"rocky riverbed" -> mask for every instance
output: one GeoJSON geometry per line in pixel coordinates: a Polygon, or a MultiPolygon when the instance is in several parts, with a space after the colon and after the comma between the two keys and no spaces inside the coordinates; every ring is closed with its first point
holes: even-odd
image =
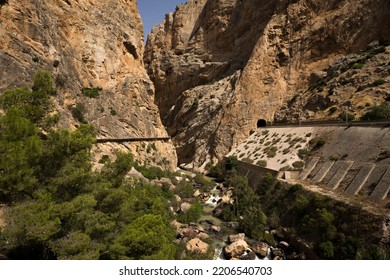
{"type": "MultiPolygon", "coordinates": [[[[225,188],[222,184],[218,184],[215,188],[209,192],[203,192],[198,189],[194,190],[193,199],[197,199],[203,202],[203,213],[196,223],[185,224],[174,221],[173,225],[176,229],[176,242],[184,244],[186,249],[190,252],[210,258],[222,260],[263,260],[270,259],[274,260],[295,259],[306,259],[306,254],[300,251],[297,246],[292,246],[283,238],[288,236],[286,229],[268,231],[265,233],[275,241],[272,246],[263,240],[254,240],[249,238],[243,233],[239,231],[239,226],[238,222],[225,222],[214,216],[215,210],[220,208],[218,206],[223,203],[233,203],[232,194],[232,190],[225,188]]],[[[190,203],[188,201],[181,203],[178,211],[188,211],[190,203]]]]}

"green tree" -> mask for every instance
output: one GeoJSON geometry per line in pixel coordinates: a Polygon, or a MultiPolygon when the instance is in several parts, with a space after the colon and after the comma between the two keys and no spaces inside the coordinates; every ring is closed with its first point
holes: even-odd
{"type": "Polygon", "coordinates": [[[74,131],[48,128],[43,134],[43,125],[52,106],[49,98],[56,92],[47,72],[37,72],[32,90],[16,89],[7,92],[0,97],[0,105],[6,113],[0,116],[0,199],[8,204],[6,218],[6,227],[0,233],[0,250],[12,259],[94,259],[135,258],[170,259],[175,256],[174,231],[168,226],[172,216],[168,208],[169,204],[162,190],[155,186],[125,176],[135,163],[131,153],[118,153],[114,162],[107,160],[101,171],[92,171],[91,148],[96,139],[94,127],[87,125],[81,125],[74,131]]]}
{"type": "Polygon", "coordinates": [[[51,96],[55,94],[56,91],[54,86],[54,82],[47,71],[39,70],[34,78],[34,83],[32,87],[32,91],[22,88],[17,88],[6,90],[0,98],[0,107],[6,110],[10,108],[14,108],[18,109],[21,116],[26,118],[38,125],[42,125],[44,122],[44,118],[48,116],[48,113],[52,111],[51,96]]]}
{"type": "Polygon", "coordinates": [[[102,172],[106,179],[111,181],[113,183],[114,187],[116,187],[120,186],[124,179],[126,174],[127,174],[134,165],[134,159],[132,153],[118,152],[116,154],[116,159],[114,162],[108,161],[105,165],[102,172]]]}
{"type": "Polygon", "coordinates": [[[256,189],[256,193],[261,196],[266,194],[274,185],[275,183],[275,179],[273,175],[269,172],[267,172],[263,177],[256,189]]]}
{"type": "Polygon", "coordinates": [[[267,222],[267,218],[266,216],[262,210],[258,205],[252,205],[247,207],[242,215],[242,219],[240,221],[240,228],[249,236],[256,239],[262,239],[264,235],[266,220],[267,222]]]}
{"type": "Polygon", "coordinates": [[[11,199],[19,199],[26,195],[31,196],[33,191],[37,186],[37,179],[34,173],[35,166],[39,157],[42,153],[42,142],[38,136],[38,132],[34,125],[27,119],[21,116],[17,109],[12,108],[7,110],[5,116],[0,116],[0,175],[0,199],[7,201],[11,199]]]}
{"type": "Polygon", "coordinates": [[[202,209],[202,205],[196,202],[195,203],[191,205],[191,206],[185,213],[181,213],[178,218],[178,221],[182,223],[186,223],[197,222],[200,217],[201,217],[202,209]]]}
{"type": "Polygon", "coordinates": [[[174,245],[170,243],[174,236],[174,231],[168,226],[164,222],[161,216],[147,214],[138,218],[127,227],[124,232],[115,239],[114,243],[110,248],[115,259],[174,259],[175,253],[174,245]]]}

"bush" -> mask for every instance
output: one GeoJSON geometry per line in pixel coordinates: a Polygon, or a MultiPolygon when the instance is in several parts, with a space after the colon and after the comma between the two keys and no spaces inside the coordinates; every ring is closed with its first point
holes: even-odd
{"type": "Polygon", "coordinates": [[[225,159],[225,167],[226,171],[238,170],[237,169],[238,165],[239,161],[238,161],[237,157],[233,156],[231,156],[225,159]]]}
{"type": "Polygon", "coordinates": [[[252,164],[254,161],[251,159],[247,157],[245,159],[244,157],[241,161],[252,164]]]}
{"type": "Polygon", "coordinates": [[[101,88],[84,88],[82,89],[82,93],[85,97],[86,96],[90,98],[96,98],[100,96],[100,91],[103,89],[101,88]]]}
{"type": "Polygon", "coordinates": [[[325,145],[326,143],[327,142],[323,139],[313,139],[309,141],[309,144],[314,144],[314,145],[313,149],[315,150],[319,149],[325,145]]]}
{"type": "Polygon", "coordinates": [[[66,78],[63,76],[59,74],[58,74],[56,78],[55,79],[56,85],[60,87],[64,87],[66,83],[66,78]]]}
{"type": "Polygon", "coordinates": [[[181,181],[177,186],[173,192],[182,198],[192,198],[194,193],[194,189],[193,185],[189,182],[181,181]]]}
{"type": "Polygon", "coordinates": [[[264,195],[273,187],[275,183],[275,179],[273,175],[269,172],[267,172],[263,177],[260,183],[257,187],[256,190],[256,194],[260,195],[264,195]]]}
{"type": "Polygon", "coordinates": [[[160,168],[161,167],[152,166],[148,167],[144,166],[138,166],[140,165],[136,166],[135,165],[136,170],[140,172],[145,178],[152,180],[156,179],[160,179],[163,177],[170,178],[174,175],[169,171],[165,171],[160,168]]]}
{"type": "Polygon", "coordinates": [[[34,83],[33,81],[32,91],[35,92],[39,91],[45,96],[52,96],[56,94],[56,91],[55,84],[49,72],[44,70],[38,70],[34,77],[34,83]]]}
{"type": "Polygon", "coordinates": [[[148,144],[147,149],[147,153],[150,153],[152,150],[157,151],[157,149],[155,145],[155,143],[150,143],[152,144],[148,144]]]}
{"type": "Polygon", "coordinates": [[[86,111],[85,105],[82,103],[76,103],[76,106],[74,107],[69,107],[69,109],[73,117],[81,123],[86,123],[86,121],[84,117],[84,115],[86,111]]]}
{"type": "Polygon", "coordinates": [[[355,117],[352,113],[346,112],[344,112],[340,114],[338,118],[342,120],[343,121],[352,121],[356,118],[355,117]]]}
{"type": "Polygon", "coordinates": [[[257,165],[261,167],[266,167],[267,165],[267,161],[265,160],[260,160],[256,162],[256,166],[257,165]]]}
{"type": "Polygon", "coordinates": [[[0,105],[5,111],[11,107],[17,108],[22,116],[39,125],[44,119],[52,111],[53,105],[51,101],[51,96],[56,94],[54,83],[48,71],[38,70],[34,77],[34,82],[31,91],[24,88],[15,88],[6,90],[0,97],[0,105]]]}
{"type": "Polygon", "coordinates": [[[272,158],[276,156],[277,148],[278,147],[273,146],[268,148],[267,149],[266,147],[265,152],[268,158],[272,158]]]}
{"type": "Polygon", "coordinates": [[[308,155],[309,151],[306,149],[299,149],[298,152],[298,156],[302,159],[303,159],[308,155]]]}
{"type": "Polygon", "coordinates": [[[299,169],[299,170],[303,169],[304,165],[304,162],[302,161],[297,161],[292,164],[295,169],[299,169]]]}
{"type": "Polygon", "coordinates": [[[330,114],[332,114],[336,112],[337,111],[337,107],[331,107],[329,110],[330,114]]]}
{"type": "Polygon", "coordinates": [[[322,243],[319,245],[319,251],[321,255],[327,259],[329,259],[333,258],[334,254],[334,247],[332,242],[331,241],[327,241],[322,243]]]}
{"type": "Polygon", "coordinates": [[[387,104],[385,103],[381,104],[382,105],[372,107],[371,110],[362,116],[362,120],[370,121],[373,120],[389,120],[390,118],[390,106],[387,104]]]}
{"type": "Polygon", "coordinates": [[[201,190],[204,192],[208,191],[213,188],[214,185],[212,181],[207,180],[203,175],[199,174],[197,174],[194,179],[194,180],[197,184],[201,185],[201,190]]]}
{"type": "Polygon", "coordinates": [[[181,223],[183,223],[188,224],[192,222],[196,222],[200,219],[202,211],[202,207],[199,203],[195,203],[184,213],[180,213],[178,217],[178,221],[181,223]]]}
{"type": "Polygon", "coordinates": [[[109,109],[111,115],[113,116],[117,115],[117,110],[116,112],[115,108],[111,107],[109,109]]]}
{"type": "Polygon", "coordinates": [[[383,160],[389,158],[390,158],[390,150],[386,150],[382,152],[381,152],[377,159],[378,160],[383,160]]]}
{"type": "Polygon", "coordinates": [[[379,80],[377,80],[372,83],[369,84],[370,87],[374,87],[382,85],[386,83],[386,81],[381,79],[379,80]]]}
{"type": "Polygon", "coordinates": [[[355,63],[352,67],[352,69],[362,69],[364,66],[364,64],[360,63],[355,63]]]}

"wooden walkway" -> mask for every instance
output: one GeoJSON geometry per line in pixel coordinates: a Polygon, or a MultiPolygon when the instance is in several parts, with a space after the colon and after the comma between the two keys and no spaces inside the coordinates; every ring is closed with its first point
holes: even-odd
{"type": "Polygon", "coordinates": [[[131,137],[127,138],[97,138],[96,143],[102,143],[113,142],[117,143],[130,142],[141,142],[146,141],[144,142],[151,141],[168,141],[172,138],[168,137],[131,137]]]}

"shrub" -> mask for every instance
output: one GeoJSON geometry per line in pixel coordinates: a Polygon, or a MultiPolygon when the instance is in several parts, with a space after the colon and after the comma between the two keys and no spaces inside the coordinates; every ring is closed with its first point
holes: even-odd
{"type": "Polygon", "coordinates": [[[109,107],[110,114],[114,116],[117,115],[117,112],[113,107],[109,107]]]}
{"type": "Polygon", "coordinates": [[[266,167],[267,165],[267,161],[264,160],[260,160],[256,162],[256,166],[257,165],[261,167],[266,167]]]}
{"type": "Polygon", "coordinates": [[[195,203],[184,213],[180,213],[178,217],[178,221],[181,223],[185,223],[187,224],[193,222],[197,222],[197,221],[201,216],[202,211],[202,207],[199,203],[195,203]]]}
{"type": "Polygon", "coordinates": [[[364,115],[362,116],[362,120],[368,120],[366,121],[375,120],[386,120],[390,119],[390,106],[387,104],[385,103],[381,104],[382,105],[372,107],[371,110],[364,115]]]}
{"type": "Polygon", "coordinates": [[[90,98],[96,98],[100,96],[100,91],[103,89],[101,88],[83,88],[82,90],[82,94],[90,98]]]}
{"type": "Polygon", "coordinates": [[[234,169],[237,169],[238,165],[238,161],[237,157],[233,156],[229,156],[231,157],[226,158],[225,163],[225,169],[228,171],[230,171],[234,169]]]}
{"type": "Polygon", "coordinates": [[[329,110],[330,114],[332,114],[337,111],[337,107],[331,107],[329,110]]]}
{"type": "Polygon", "coordinates": [[[104,155],[103,155],[99,161],[99,163],[105,164],[106,163],[110,161],[110,159],[108,155],[106,154],[104,155]]]}
{"type": "Polygon", "coordinates": [[[319,245],[319,251],[321,255],[327,259],[329,259],[333,258],[334,254],[334,247],[332,242],[331,241],[327,241],[322,243],[319,245]]]}
{"type": "Polygon", "coordinates": [[[385,159],[390,158],[390,150],[386,150],[386,151],[381,152],[377,159],[380,160],[381,160],[385,159]]]}
{"type": "Polygon", "coordinates": [[[352,113],[346,112],[344,112],[340,114],[338,118],[342,120],[343,121],[352,121],[356,118],[355,117],[352,113]]]}
{"type": "Polygon", "coordinates": [[[55,85],[48,71],[38,70],[34,77],[33,87],[31,91],[24,88],[14,88],[6,90],[0,97],[0,107],[6,110],[12,107],[18,110],[22,116],[37,124],[45,119],[52,110],[53,106],[51,100],[51,96],[56,94],[55,85]]]}
{"type": "Polygon", "coordinates": [[[271,147],[269,147],[265,149],[265,152],[268,158],[272,158],[276,156],[277,148],[278,147],[273,146],[271,147]]]}
{"type": "Polygon", "coordinates": [[[59,74],[58,74],[56,78],[55,79],[56,85],[60,87],[64,87],[66,83],[66,81],[67,81],[65,77],[59,74]]]}
{"type": "Polygon", "coordinates": [[[377,80],[372,83],[369,84],[370,87],[374,87],[382,85],[386,83],[386,81],[381,79],[379,80],[377,80]]]}
{"type": "Polygon", "coordinates": [[[267,172],[263,177],[260,183],[257,187],[256,189],[256,193],[259,195],[264,195],[273,187],[275,183],[275,179],[273,175],[269,172],[267,172]]]}
{"type": "Polygon", "coordinates": [[[182,181],[177,185],[177,186],[173,192],[182,198],[190,198],[192,197],[194,193],[194,189],[192,184],[188,182],[182,181]]]}
{"type": "Polygon", "coordinates": [[[157,151],[157,149],[155,145],[155,143],[150,143],[152,144],[148,144],[147,149],[147,153],[150,153],[152,150],[157,151]]]}
{"type": "Polygon", "coordinates": [[[360,63],[355,63],[352,67],[352,69],[362,69],[364,66],[364,64],[360,63]]]}
{"type": "Polygon", "coordinates": [[[247,157],[245,158],[243,158],[242,161],[248,163],[252,164],[254,161],[251,159],[247,157]]]}
{"type": "Polygon", "coordinates": [[[325,145],[326,143],[327,142],[323,139],[313,139],[308,143],[313,144],[314,142],[314,149],[319,149],[325,145]]]}
{"type": "Polygon", "coordinates": [[[198,184],[202,186],[202,191],[209,191],[209,189],[211,189],[213,185],[213,183],[205,178],[203,175],[199,174],[197,174],[194,179],[194,181],[198,184]]]}
{"type": "Polygon", "coordinates": [[[302,161],[297,161],[292,164],[295,169],[303,169],[304,165],[304,162],[302,161]]]}
{"type": "Polygon", "coordinates": [[[302,159],[304,159],[308,154],[308,150],[306,149],[299,149],[298,152],[298,156],[302,159]]]}
{"type": "Polygon", "coordinates": [[[34,81],[32,89],[34,93],[34,91],[38,91],[47,96],[52,96],[56,94],[56,90],[54,82],[49,72],[44,70],[38,70],[34,77],[34,81]]]}
{"type": "Polygon", "coordinates": [[[69,107],[69,109],[73,117],[81,123],[86,123],[86,121],[84,117],[85,111],[86,111],[85,106],[83,103],[76,103],[76,106],[74,107],[69,107]]]}

